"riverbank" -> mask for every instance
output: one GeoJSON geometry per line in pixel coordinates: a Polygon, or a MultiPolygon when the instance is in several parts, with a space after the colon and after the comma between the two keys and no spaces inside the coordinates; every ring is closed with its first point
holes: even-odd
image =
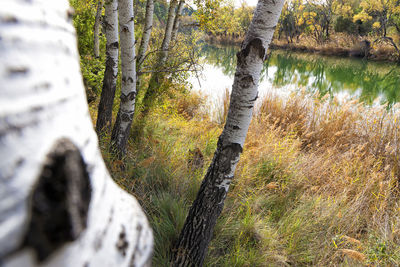
{"type": "MultiPolygon", "coordinates": [[[[328,99],[309,98],[304,95],[292,94],[287,100],[268,94],[259,114],[253,118],[244,149],[222,216],[218,221],[206,261],[206,266],[280,266],[285,265],[302,266],[306,265],[321,266],[335,265],[348,266],[395,266],[400,264],[400,216],[399,166],[400,148],[396,138],[400,135],[399,114],[389,112],[383,107],[367,109],[353,101],[342,105],[327,103],[328,99]]],[[[205,111],[203,96],[176,92],[149,114],[140,139],[130,143],[124,171],[120,168],[121,162],[111,158],[103,140],[102,150],[109,169],[118,183],[136,196],[146,211],[154,231],[155,243],[154,266],[166,266],[170,257],[170,252],[182,226],[189,207],[195,197],[204,174],[211,161],[223,124],[212,121],[205,111]]]]}
{"type": "Polygon", "coordinates": [[[387,41],[383,42],[375,42],[378,37],[356,37],[345,34],[337,33],[331,35],[330,39],[320,43],[310,36],[302,36],[297,39],[293,43],[289,43],[286,39],[280,39],[275,38],[272,43],[272,48],[276,48],[295,51],[299,51],[317,53],[323,55],[346,57],[358,57],[370,60],[379,61],[384,61],[397,62],[399,59],[399,55],[391,43],[387,41]]]}
{"type": "MultiPolygon", "coordinates": [[[[373,42],[378,38],[374,37],[368,37],[358,38],[343,34],[333,34],[330,39],[320,43],[316,42],[312,37],[306,36],[302,36],[291,43],[284,39],[280,39],[274,38],[270,46],[271,49],[278,49],[303,52],[315,53],[328,56],[349,57],[363,58],[368,60],[379,61],[398,62],[400,56],[390,42],[373,42]]],[[[205,41],[212,44],[229,45],[235,45],[240,46],[243,40],[243,37],[232,35],[222,35],[218,36],[210,35],[205,35],[205,41]]]]}

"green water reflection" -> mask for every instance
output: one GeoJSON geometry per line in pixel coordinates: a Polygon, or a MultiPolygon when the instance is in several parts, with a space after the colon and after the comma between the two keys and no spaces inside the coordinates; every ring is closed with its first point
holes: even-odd
{"type": "MultiPolygon", "coordinates": [[[[316,54],[293,52],[278,50],[274,50],[269,58],[266,62],[262,71],[261,83],[266,82],[272,83],[275,87],[281,87],[290,85],[296,89],[304,88],[310,92],[319,91],[322,96],[328,93],[333,96],[338,93],[345,91],[351,95],[357,97],[365,103],[370,104],[379,97],[382,102],[387,102],[390,104],[400,101],[400,66],[395,64],[378,62],[369,62],[359,59],[332,57],[321,56],[316,54]]],[[[233,77],[236,66],[236,57],[237,47],[229,46],[218,47],[206,44],[201,49],[207,63],[221,68],[223,73],[229,77],[233,77]]]]}

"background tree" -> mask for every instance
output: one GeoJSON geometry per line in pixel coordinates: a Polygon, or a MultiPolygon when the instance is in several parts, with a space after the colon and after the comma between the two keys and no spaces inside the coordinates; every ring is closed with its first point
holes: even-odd
{"type": "Polygon", "coordinates": [[[169,48],[171,40],[172,34],[176,13],[176,8],[178,4],[178,0],[171,0],[169,5],[168,16],[164,34],[163,40],[157,57],[155,69],[156,72],[152,73],[143,101],[144,108],[143,110],[143,114],[146,114],[149,110],[155,98],[159,94],[158,90],[162,81],[164,74],[160,72],[157,72],[157,70],[161,69],[167,60],[169,48]]]}
{"type": "Polygon", "coordinates": [[[104,4],[103,0],[99,0],[96,13],[94,28],[94,37],[93,35],[94,43],[94,54],[96,58],[98,58],[100,54],[99,47],[99,36],[101,20],[102,12],[103,8],[103,4],[104,4]]]}
{"type": "Polygon", "coordinates": [[[14,0],[2,0],[0,4],[0,78],[0,82],[3,86],[0,92],[0,128],[2,143],[0,150],[1,162],[0,167],[0,260],[2,265],[13,266],[145,266],[151,262],[152,234],[144,214],[135,199],[122,190],[113,182],[106,169],[97,144],[97,139],[92,127],[79,68],[78,52],[76,48],[75,30],[70,22],[71,16],[68,0],[33,0],[29,2],[14,0]]]}
{"type": "Polygon", "coordinates": [[[98,111],[96,126],[96,131],[99,136],[101,136],[103,131],[106,130],[110,131],[112,124],[112,109],[116,91],[118,71],[119,49],[118,26],[118,4],[117,0],[105,0],[105,15],[104,19],[105,29],[105,33],[107,41],[106,48],[106,63],[101,94],[98,111]]]}
{"type": "Polygon", "coordinates": [[[154,8],[154,0],[146,0],[146,5],[145,22],[143,26],[143,33],[138,51],[137,59],[136,61],[136,65],[139,72],[145,58],[146,52],[148,48],[152,30],[153,26],[154,8]]]}
{"type": "Polygon", "coordinates": [[[121,157],[125,155],[126,151],[126,146],[128,139],[135,110],[136,90],[136,72],[135,49],[134,18],[132,1],[128,0],[118,0],[119,27],[121,46],[121,90],[119,111],[118,112],[116,121],[112,132],[111,141],[112,150],[114,150],[121,157]]]}
{"type": "Polygon", "coordinates": [[[258,96],[258,84],[263,63],[266,57],[268,47],[270,43],[283,6],[284,0],[259,0],[250,27],[240,50],[237,55],[237,69],[235,75],[228,114],[223,132],[219,138],[216,151],[211,164],[202,183],[196,198],[190,209],[176,246],[175,255],[175,266],[202,266],[208,245],[212,237],[212,233],[217,219],[222,211],[225,199],[234,175],[235,169],[240,157],[251,120],[255,101],[258,96]]]}

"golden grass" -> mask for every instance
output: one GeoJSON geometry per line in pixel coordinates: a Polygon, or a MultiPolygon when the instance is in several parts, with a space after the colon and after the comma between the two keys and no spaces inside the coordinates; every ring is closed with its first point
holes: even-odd
{"type": "MultiPolygon", "coordinates": [[[[322,42],[318,42],[311,36],[305,35],[301,35],[298,40],[293,40],[293,43],[289,43],[285,38],[278,39],[274,39],[272,43],[275,47],[280,48],[298,51],[303,51],[316,52],[324,55],[343,56],[348,56],[361,51],[361,41],[368,40],[372,45],[369,58],[374,60],[399,61],[399,56],[394,47],[389,42],[380,42],[374,43],[378,36],[367,36],[359,37],[343,33],[333,33],[328,40],[322,42]]],[[[399,44],[398,39],[395,35],[394,41],[399,44]]]]}
{"type": "MultiPolygon", "coordinates": [[[[273,95],[268,95],[251,124],[244,150],[221,217],[215,229],[215,237],[210,245],[206,266],[365,266],[395,266],[400,264],[399,152],[399,112],[380,106],[368,108],[355,101],[339,104],[337,100],[330,101],[326,98],[310,97],[303,94],[293,94],[285,100],[273,95]]],[[[149,216],[156,238],[154,266],[166,266],[173,243],[179,233],[189,206],[193,200],[216,147],[217,139],[222,129],[220,123],[212,121],[204,112],[202,97],[194,94],[177,96],[173,94],[153,111],[144,125],[142,140],[130,144],[125,172],[113,167],[119,162],[107,160],[117,182],[137,197],[149,216]],[[206,167],[195,172],[188,167],[189,149],[198,149],[203,153],[206,167]]],[[[226,117],[228,98],[226,95],[221,116],[226,117]]]]}

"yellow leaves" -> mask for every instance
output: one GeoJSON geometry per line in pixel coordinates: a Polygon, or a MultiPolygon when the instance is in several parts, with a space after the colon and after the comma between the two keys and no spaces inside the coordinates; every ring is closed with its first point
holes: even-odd
{"type": "Polygon", "coordinates": [[[365,22],[371,20],[372,20],[372,16],[371,16],[364,12],[360,12],[362,13],[357,14],[353,17],[353,21],[356,22],[359,20],[363,22],[365,22]]]}
{"type": "Polygon", "coordinates": [[[335,14],[345,17],[350,17],[354,14],[353,9],[350,5],[342,4],[338,2],[334,2],[333,10],[335,14]]]}
{"type": "Polygon", "coordinates": [[[373,23],[372,27],[376,30],[380,28],[381,26],[380,22],[378,21],[377,21],[373,23]]]}

